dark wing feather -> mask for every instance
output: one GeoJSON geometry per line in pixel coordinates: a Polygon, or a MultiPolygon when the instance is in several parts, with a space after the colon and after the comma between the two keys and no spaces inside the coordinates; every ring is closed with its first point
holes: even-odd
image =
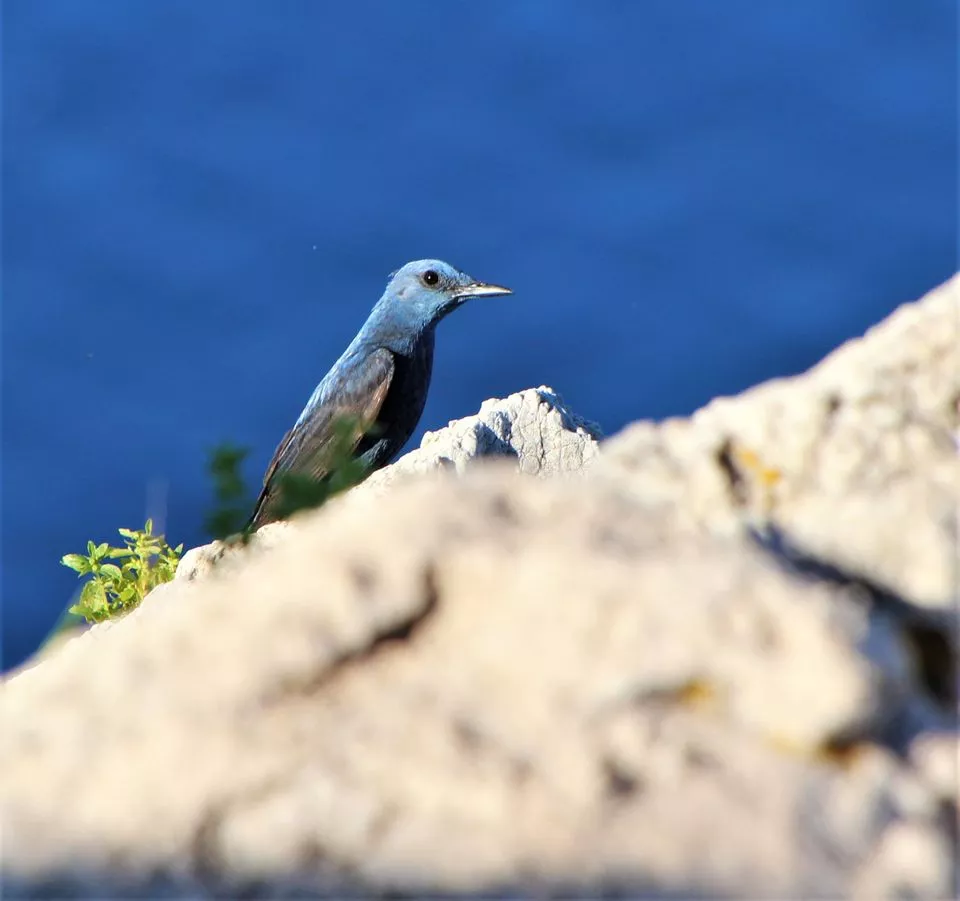
{"type": "Polygon", "coordinates": [[[298,473],[320,480],[327,474],[327,461],[337,434],[336,424],[343,417],[350,417],[357,422],[350,449],[355,450],[367,428],[376,421],[390,387],[395,367],[392,353],[383,347],[333,373],[323,399],[304,421],[286,433],[277,448],[264,476],[264,484],[250,521],[252,528],[258,528],[276,518],[271,512],[277,491],[275,476],[280,472],[298,473]]]}

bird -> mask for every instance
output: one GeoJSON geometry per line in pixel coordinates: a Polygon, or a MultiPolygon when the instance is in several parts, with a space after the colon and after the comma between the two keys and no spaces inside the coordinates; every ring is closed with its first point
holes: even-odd
{"type": "Polygon", "coordinates": [[[296,422],[280,442],[266,470],[261,491],[247,525],[248,532],[282,518],[281,484],[286,474],[322,482],[330,476],[330,456],[336,443],[345,441],[351,458],[360,462],[367,473],[389,464],[410,437],[422,416],[431,380],[436,328],[440,321],[470,299],[513,294],[509,288],[480,281],[441,260],[426,259],[409,262],[390,275],[386,289],[351,343],[314,390],[296,422]],[[355,425],[345,434],[339,425],[346,421],[355,425]]]}

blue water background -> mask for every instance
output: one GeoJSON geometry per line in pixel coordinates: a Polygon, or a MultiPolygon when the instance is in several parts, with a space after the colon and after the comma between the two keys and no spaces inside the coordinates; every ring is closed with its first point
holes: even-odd
{"type": "Polygon", "coordinates": [[[952,0],[578,0],[516,0],[494,3],[247,0],[5,0],[3,7],[2,577],[4,665],[11,666],[37,646],[78,584],[58,557],[158,514],[173,540],[201,544],[211,488],[203,470],[207,450],[225,439],[253,448],[247,473],[254,482],[316,383],[360,326],[391,270],[413,257],[440,256],[481,278],[513,286],[516,297],[474,303],[441,325],[432,392],[418,432],[475,412],[483,399],[546,383],[611,433],[633,419],[688,413],[712,397],[799,370],[947,277],[956,266],[957,159],[956,12],[952,0]]]}

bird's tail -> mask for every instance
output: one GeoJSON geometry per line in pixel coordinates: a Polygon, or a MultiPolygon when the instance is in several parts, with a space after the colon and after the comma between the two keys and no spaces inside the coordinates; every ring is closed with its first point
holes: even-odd
{"type": "Polygon", "coordinates": [[[264,485],[254,506],[253,511],[245,527],[245,532],[253,532],[270,522],[274,521],[276,517],[271,514],[271,494],[267,485],[264,485]]]}

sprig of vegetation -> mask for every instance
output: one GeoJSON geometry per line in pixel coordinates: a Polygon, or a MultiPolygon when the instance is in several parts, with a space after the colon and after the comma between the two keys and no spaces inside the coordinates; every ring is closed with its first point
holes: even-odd
{"type": "MultiPolygon", "coordinates": [[[[98,623],[135,608],[153,588],[173,578],[184,546],[171,547],[162,535],[153,534],[153,521],[148,518],[143,530],[118,529],[125,543],[121,548],[87,541],[87,554],[67,554],[61,560],[62,564],[76,571],[80,577],[89,577],[81,592],[79,602],[70,607],[62,622],[69,627],[69,616],[81,617],[89,623],[98,623]]],[[[359,424],[355,417],[343,416],[334,425],[334,436],[326,452],[324,467],[329,474],[320,480],[298,473],[281,472],[276,475],[280,495],[278,514],[283,520],[302,510],[321,506],[331,497],[360,483],[368,473],[367,467],[354,456],[359,424]]],[[[211,451],[208,470],[214,485],[215,505],[204,521],[213,538],[226,539],[236,535],[245,543],[250,537],[247,521],[252,504],[241,469],[249,450],[245,448],[224,444],[211,451]]],[[[366,436],[374,435],[374,429],[367,428],[366,436]]]]}
{"type": "Polygon", "coordinates": [[[214,486],[215,506],[205,518],[205,528],[213,539],[225,539],[238,533],[245,542],[249,536],[246,527],[252,504],[241,470],[242,463],[249,453],[248,449],[228,444],[223,444],[211,451],[208,463],[208,471],[214,486]]]}
{"type": "Polygon", "coordinates": [[[78,603],[70,607],[69,613],[82,617],[89,623],[101,622],[115,615],[134,609],[153,588],[172,579],[183,549],[182,543],[173,549],[162,535],[153,535],[153,520],[147,519],[143,530],[118,529],[124,541],[123,547],[114,547],[106,543],[97,544],[87,541],[87,554],[67,554],[61,560],[62,564],[76,571],[80,577],[90,577],[83,587],[78,603]]]}

